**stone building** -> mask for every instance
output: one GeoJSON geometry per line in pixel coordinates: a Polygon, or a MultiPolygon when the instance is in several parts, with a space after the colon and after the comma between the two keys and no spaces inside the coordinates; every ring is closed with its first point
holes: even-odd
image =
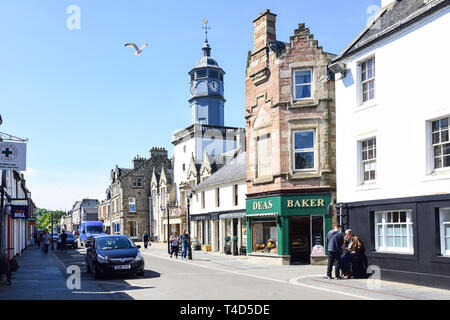
{"type": "Polygon", "coordinates": [[[276,15],[267,10],[254,20],[254,47],[248,56],[246,74],[246,115],[247,169],[247,195],[246,214],[248,221],[248,251],[251,258],[282,264],[305,262],[318,263],[325,259],[325,237],[335,217],[328,214],[329,206],[335,198],[335,121],[334,76],[328,69],[328,65],[335,56],[324,51],[304,24],[300,24],[288,43],[276,40],[276,15]]]}
{"type": "Polygon", "coordinates": [[[140,238],[145,231],[149,232],[151,225],[152,206],[150,205],[151,189],[151,182],[153,170],[160,171],[163,166],[168,168],[172,167],[171,162],[168,158],[167,150],[163,148],[152,148],[150,151],[150,158],[146,159],[138,156],[133,159],[133,168],[129,169],[125,168],[120,168],[116,165],[115,169],[111,171],[111,183],[109,188],[111,193],[110,205],[111,211],[111,231],[115,234],[124,234],[135,240],[140,238]]]}

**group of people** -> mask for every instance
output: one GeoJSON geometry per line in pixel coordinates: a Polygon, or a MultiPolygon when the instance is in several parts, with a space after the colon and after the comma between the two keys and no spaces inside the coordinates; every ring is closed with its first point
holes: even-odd
{"type": "Polygon", "coordinates": [[[171,236],[169,240],[170,244],[170,257],[171,259],[174,253],[177,260],[178,258],[179,247],[181,244],[181,259],[186,261],[187,259],[188,252],[190,249],[190,237],[186,230],[184,229],[182,234],[179,237],[177,232],[174,232],[171,236]]]}
{"type": "Polygon", "coordinates": [[[332,280],[332,268],[335,263],[335,279],[342,279],[345,277],[349,278],[353,277],[356,278],[364,276],[367,268],[366,258],[364,252],[364,246],[362,242],[358,237],[354,235],[351,229],[347,229],[344,235],[341,231],[341,227],[338,223],[334,229],[327,233],[328,253],[328,259],[327,278],[332,280]]]}
{"type": "MultiPolygon", "coordinates": [[[[52,242],[51,236],[48,232],[47,230],[39,231],[40,230],[36,230],[33,232],[33,236],[34,242],[38,248],[42,250],[44,255],[48,255],[48,250],[51,240],[52,242]],[[42,242],[42,246],[41,248],[41,244],[42,242]]],[[[67,239],[68,235],[65,232],[65,230],[62,230],[62,232],[59,236],[59,239],[61,239],[60,250],[63,251],[67,251],[67,239]]]]}
{"type": "Polygon", "coordinates": [[[34,243],[35,243],[38,248],[42,250],[44,255],[48,255],[48,248],[50,244],[51,238],[50,240],[50,236],[47,230],[41,231],[35,230],[33,234],[34,243]],[[41,248],[41,244],[42,242],[42,246],[41,248]]]}

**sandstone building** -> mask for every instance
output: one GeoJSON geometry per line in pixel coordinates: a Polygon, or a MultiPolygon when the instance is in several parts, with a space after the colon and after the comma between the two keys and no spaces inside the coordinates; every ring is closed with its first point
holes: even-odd
{"type": "Polygon", "coordinates": [[[334,76],[328,69],[328,65],[335,56],[324,51],[304,24],[300,24],[288,43],[276,40],[276,15],[267,10],[254,20],[254,50],[249,52],[246,73],[246,116],[247,170],[247,200],[246,207],[248,243],[247,249],[251,258],[286,264],[298,262],[319,262],[324,260],[326,251],[325,244],[325,236],[335,218],[328,214],[330,204],[335,200],[335,121],[334,76]]]}

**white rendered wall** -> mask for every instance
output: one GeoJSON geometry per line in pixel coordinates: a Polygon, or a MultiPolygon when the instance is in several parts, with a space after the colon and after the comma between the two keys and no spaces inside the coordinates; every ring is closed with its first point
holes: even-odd
{"type": "Polygon", "coordinates": [[[450,49],[450,16],[448,9],[418,26],[382,43],[378,43],[377,47],[344,61],[350,70],[344,80],[340,80],[340,74],[336,74],[337,156],[337,202],[346,202],[450,193],[450,169],[439,172],[432,172],[431,137],[429,131],[430,120],[450,116],[450,103],[448,97],[450,89],[450,64],[448,60],[450,49]],[[377,178],[375,184],[359,185],[358,140],[375,136],[377,141],[377,178]],[[373,102],[360,106],[358,102],[358,77],[357,62],[375,54],[376,77],[375,82],[376,97],[373,102]]]}
{"type": "Polygon", "coordinates": [[[241,181],[242,182],[218,186],[205,189],[205,207],[203,210],[201,207],[201,200],[202,198],[201,191],[196,191],[192,198],[191,209],[191,215],[211,213],[210,212],[224,211],[245,210],[246,207],[245,202],[245,195],[247,192],[247,186],[245,182],[241,181]],[[236,206],[233,205],[233,185],[238,184],[238,205],[236,206]],[[216,208],[216,188],[220,186],[220,206],[216,208]]]}

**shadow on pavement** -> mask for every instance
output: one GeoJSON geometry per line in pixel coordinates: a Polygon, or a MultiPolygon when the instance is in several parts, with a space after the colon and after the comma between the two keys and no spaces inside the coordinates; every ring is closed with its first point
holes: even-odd
{"type": "Polygon", "coordinates": [[[133,280],[157,278],[161,276],[160,273],[149,270],[145,270],[144,276],[140,277],[133,275],[107,275],[103,276],[97,280],[94,280],[92,274],[88,274],[85,259],[85,249],[70,249],[65,252],[54,250],[53,253],[58,258],[61,265],[60,270],[65,278],[69,277],[69,274],[66,274],[67,267],[71,265],[76,265],[80,267],[81,275],[81,289],[71,291],[74,295],[75,299],[97,299],[96,295],[99,295],[106,299],[121,300],[129,300],[133,298],[126,293],[126,291],[137,290],[146,290],[155,288],[150,286],[144,286],[132,285],[125,280],[133,280]]]}

